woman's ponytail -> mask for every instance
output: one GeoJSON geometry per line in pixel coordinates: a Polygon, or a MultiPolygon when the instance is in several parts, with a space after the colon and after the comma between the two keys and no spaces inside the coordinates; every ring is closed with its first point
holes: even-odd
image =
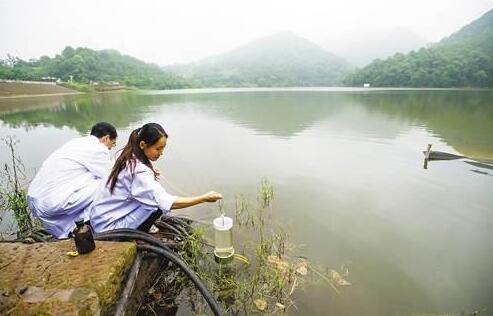
{"type": "Polygon", "coordinates": [[[119,173],[126,167],[127,163],[130,164],[131,171],[134,172],[136,162],[133,153],[135,147],[138,146],[138,135],[140,128],[132,131],[130,135],[127,143],[116,160],[111,172],[109,176],[106,184],[109,185],[110,192],[113,193],[119,173]]]}

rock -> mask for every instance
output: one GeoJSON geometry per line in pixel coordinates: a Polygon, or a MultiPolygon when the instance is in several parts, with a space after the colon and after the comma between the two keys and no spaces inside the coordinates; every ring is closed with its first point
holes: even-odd
{"type": "Polygon", "coordinates": [[[96,315],[108,313],[118,298],[128,268],[133,262],[136,252],[135,243],[117,242],[96,242],[97,250],[88,254],[72,257],[67,256],[67,252],[73,251],[75,247],[72,240],[61,240],[63,241],[30,244],[18,243],[0,243],[0,316],[8,312],[13,315],[36,315],[40,314],[61,315],[96,315]]]}
{"type": "Polygon", "coordinates": [[[305,261],[302,262],[297,265],[297,266],[295,271],[299,274],[303,276],[306,276],[308,272],[307,266],[307,262],[305,261]]]}
{"type": "Polygon", "coordinates": [[[334,282],[336,286],[340,287],[341,286],[348,286],[352,284],[350,283],[344,279],[342,277],[337,271],[333,270],[329,270],[329,278],[334,282]]]}
{"type": "Polygon", "coordinates": [[[289,263],[285,261],[284,261],[277,256],[276,256],[271,255],[267,257],[267,262],[281,273],[285,273],[288,271],[289,267],[289,263]]]}
{"type": "Polygon", "coordinates": [[[263,299],[256,299],[255,298],[254,303],[256,306],[260,311],[264,311],[267,307],[267,302],[263,299]]]}

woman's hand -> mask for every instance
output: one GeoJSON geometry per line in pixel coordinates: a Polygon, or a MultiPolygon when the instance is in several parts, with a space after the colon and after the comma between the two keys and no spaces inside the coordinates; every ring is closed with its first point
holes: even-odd
{"type": "Polygon", "coordinates": [[[174,203],[172,204],[171,209],[179,209],[188,207],[196,205],[201,203],[208,202],[214,202],[223,198],[223,196],[219,193],[214,191],[210,191],[202,195],[190,197],[177,197],[174,203]]]}
{"type": "Polygon", "coordinates": [[[155,180],[159,180],[159,178],[161,174],[161,172],[159,168],[153,165],[153,170],[155,174],[155,180]]]}
{"type": "Polygon", "coordinates": [[[209,191],[203,195],[205,203],[206,202],[215,202],[218,200],[223,199],[223,197],[220,193],[213,191],[209,191]]]}

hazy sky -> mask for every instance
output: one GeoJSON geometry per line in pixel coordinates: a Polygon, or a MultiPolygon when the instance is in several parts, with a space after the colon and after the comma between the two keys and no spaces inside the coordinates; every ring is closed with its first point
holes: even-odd
{"type": "Polygon", "coordinates": [[[493,7],[493,0],[371,0],[305,0],[301,1],[279,0],[250,0],[246,1],[224,0],[182,0],[176,1],[142,0],[136,1],[116,0],[88,0],[80,1],[58,0],[0,0],[0,59],[9,54],[25,59],[38,58],[42,55],[53,56],[68,45],[75,47],[81,46],[97,49],[113,48],[148,62],[154,62],[162,65],[179,62],[187,62],[227,51],[254,39],[285,30],[289,30],[325,46],[333,39],[335,45],[343,45],[344,39],[368,30],[382,30],[402,27],[410,30],[430,42],[437,41],[477,18],[493,7]]]}

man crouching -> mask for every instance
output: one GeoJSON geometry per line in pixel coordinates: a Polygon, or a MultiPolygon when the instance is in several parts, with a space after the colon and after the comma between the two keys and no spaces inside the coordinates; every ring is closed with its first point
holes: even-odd
{"type": "Polygon", "coordinates": [[[72,139],[50,155],[44,162],[29,187],[27,196],[28,204],[34,216],[40,219],[45,229],[57,238],[65,238],[74,227],[74,220],[84,215],[84,209],[91,204],[93,195],[100,184],[105,182],[112,166],[110,151],[116,144],[117,133],[114,126],[105,122],[99,122],[92,127],[90,136],[72,139]]]}

